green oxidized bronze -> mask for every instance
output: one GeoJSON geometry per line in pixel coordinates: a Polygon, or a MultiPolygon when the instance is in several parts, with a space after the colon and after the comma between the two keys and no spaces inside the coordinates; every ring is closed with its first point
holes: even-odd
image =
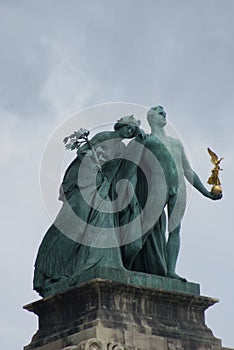
{"type": "MultiPolygon", "coordinates": [[[[84,276],[95,275],[95,269],[102,271],[118,271],[125,276],[129,270],[171,278],[186,282],[185,278],[179,276],[176,272],[176,264],[180,247],[180,229],[186,203],[185,178],[203,195],[213,200],[221,199],[222,195],[207,190],[189,163],[180,140],[166,135],[164,128],[167,122],[166,113],[161,105],[148,110],[147,118],[152,134],[146,134],[139,127],[140,122],[132,115],[120,118],[116,123],[113,130],[100,132],[90,139],[88,130],[80,129],[64,139],[65,147],[70,150],[77,150],[77,155],[66,171],[60,189],[59,198],[62,202],[62,206],[54,222],[48,230],[40,245],[35,264],[34,279],[34,289],[42,296],[48,296],[61,289],[56,286],[63,285],[67,290],[84,280],[84,276]],[[131,139],[127,146],[122,140],[131,139]],[[166,230],[168,226],[168,239],[166,239],[166,230]],[[165,209],[168,214],[166,219],[165,209]]],[[[216,165],[216,171],[218,169],[220,161],[216,165]]]]}
{"type": "Polygon", "coordinates": [[[121,160],[123,154],[126,147],[122,140],[126,138],[132,138],[140,133],[139,122],[132,116],[119,119],[114,127],[114,131],[105,131],[97,134],[88,142],[88,133],[74,133],[63,141],[67,144],[69,140],[71,149],[77,149],[77,156],[69,166],[65,173],[60,189],[59,199],[64,202],[54,222],[48,230],[42,241],[36,258],[33,285],[35,290],[43,297],[51,292],[46,292],[52,285],[61,281],[66,282],[69,289],[76,281],[76,276],[85,271],[95,266],[106,266],[120,269],[123,268],[120,249],[114,231],[114,215],[107,212],[106,207],[111,205],[111,183],[113,182],[121,160]],[[110,240],[112,247],[108,248],[95,247],[97,242],[101,242],[98,246],[105,246],[105,239],[110,240]],[[85,192],[91,202],[92,206],[86,202],[80,190],[85,192]],[[105,142],[111,141],[111,147],[105,147],[105,142]],[[108,236],[103,233],[102,227],[107,228],[108,236]],[[78,175],[82,165],[82,176],[78,175]],[[87,142],[82,143],[85,136],[87,142]],[[96,204],[96,209],[91,208],[96,204]]]}

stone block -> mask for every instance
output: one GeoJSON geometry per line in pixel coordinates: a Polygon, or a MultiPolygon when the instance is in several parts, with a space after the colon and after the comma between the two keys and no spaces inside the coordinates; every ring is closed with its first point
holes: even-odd
{"type": "Polygon", "coordinates": [[[94,279],[81,284],[68,291],[45,298],[25,306],[27,310],[35,313],[39,318],[39,329],[33,337],[31,342],[24,350],[134,350],[222,350],[221,341],[215,337],[205,323],[205,310],[217,302],[216,299],[189,293],[139,286],[120,282],[101,279],[94,279]]]}

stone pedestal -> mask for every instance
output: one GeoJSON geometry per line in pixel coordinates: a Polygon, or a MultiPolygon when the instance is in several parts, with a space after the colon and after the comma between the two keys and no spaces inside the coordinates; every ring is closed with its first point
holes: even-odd
{"type": "Polygon", "coordinates": [[[184,282],[178,279],[166,278],[161,276],[148,274],[140,272],[131,271],[124,269],[120,269],[112,268],[105,266],[96,266],[81,273],[71,278],[64,278],[58,282],[51,285],[46,288],[44,296],[49,296],[64,292],[72,288],[76,285],[98,278],[140,286],[166,290],[169,291],[175,291],[189,293],[196,295],[200,295],[200,285],[196,283],[188,282],[184,282]]]}
{"type": "Polygon", "coordinates": [[[206,326],[204,314],[206,309],[216,303],[216,299],[201,296],[197,294],[134,285],[127,283],[97,278],[83,283],[72,289],[40,300],[24,307],[29,311],[34,312],[39,318],[39,329],[33,337],[31,343],[23,349],[26,350],[137,350],[222,350],[221,341],[215,337],[210,329],[206,326]]]}

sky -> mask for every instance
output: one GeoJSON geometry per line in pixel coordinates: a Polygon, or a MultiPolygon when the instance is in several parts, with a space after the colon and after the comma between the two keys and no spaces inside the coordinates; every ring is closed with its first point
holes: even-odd
{"type": "MultiPolygon", "coordinates": [[[[234,21],[234,0],[228,0],[98,0],[72,0],[68,1],[56,0],[0,0],[0,40],[1,44],[0,67],[0,129],[1,233],[0,256],[1,289],[0,336],[2,349],[16,350],[28,344],[37,327],[37,317],[21,308],[25,305],[40,298],[32,289],[33,266],[40,241],[52,221],[42,197],[45,186],[44,175],[43,161],[51,141],[59,134],[54,149],[55,161],[64,160],[65,156],[62,141],[71,126],[93,128],[108,123],[113,123],[123,113],[138,110],[144,126],[146,122],[143,110],[159,104],[164,106],[169,121],[178,132],[188,153],[193,167],[205,185],[212,167],[206,150],[208,146],[223,157],[221,179],[224,191],[223,199],[215,203],[193,190],[182,225],[181,236],[182,242],[177,271],[189,280],[201,284],[201,295],[218,298],[220,302],[206,311],[206,322],[216,337],[221,338],[224,346],[234,347],[233,264],[234,239],[231,218],[232,214],[234,165],[232,159],[234,144],[233,132],[234,88],[234,21]],[[77,113],[91,107],[92,113],[77,113]],[[103,112],[112,101],[110,113],[103,112]]],[[[53,175],[51,196],[55,209],[59,207],[57,194],[64,166],[60,165],[60,171],[53,175]]]]}

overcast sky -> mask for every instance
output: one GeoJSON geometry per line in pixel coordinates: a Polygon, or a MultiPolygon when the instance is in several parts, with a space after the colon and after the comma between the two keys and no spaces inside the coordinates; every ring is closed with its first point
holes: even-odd
{"type": "MultiPolygon", "coordinates": [[[[224,170],[221,176],[225,197],[219,202],[213,202],[194,191],[183,222],[182,233],[182,244],[177,271],[191,281],[200,283],[202,295],[216,297],[221,301],[206,313],[207,324],[213,331],[216,337],[221,338],[225,346],[234,347],[234,308],[233,303],[234,237],[231,219],[233,198],[233,175],[234,124],[233,120],[234,100],[234,0],[98,0],[39,0],[0,0],[0,40],[1,44],[0,67],[0,142],[1,148],[0,171],[2,204],[0,213],[1,221],[0,270],[1,280],[1,348],[17,350],[28,344],[37,327],[36,316],[22,310],[22,306],[39,298],[32,288],[33,265],[38,247],[51,221],[45,210],[40,193],[39,177],[43,153],[57,128],[71,115],[82,109],[98,104],[121,101],[150,107],[159,104],[165,107],[170,122],[179,132],[188,151],[193,166],[205,184],[210,173],[211,165],[206,151],[207,145],[225,158],[222,165],[224,170]]],[[[115,122],[116,116],[110,112],[109,119],[93,112],[89,120],[81,115],[75,114],[77,128],[115,122]]],[[[62,174],[55,174],[54,185],[57,192],[62,174]]],[[[64,158],[62,145],[55,153],[64,158]]],[[[58,205],[56,192],[53,202],[58,205]]]]}

